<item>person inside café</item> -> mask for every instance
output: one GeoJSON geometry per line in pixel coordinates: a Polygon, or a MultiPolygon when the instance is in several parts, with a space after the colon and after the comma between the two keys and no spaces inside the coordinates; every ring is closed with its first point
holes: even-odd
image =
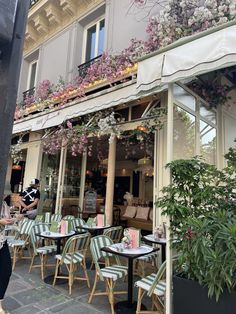
{"type": "Polygon", "coordinates": [[[40,183],[38,179],[32,179],[29,187],[24,190],[20,194],[21,198],[19,202],[22,208],[21,211],[21,213],[26,215],[29,219],[35,219],[35,218],[37,215],[37,207],[40,197],[40,193],[38,189],[39,187],[39,183],[40,183]]]}

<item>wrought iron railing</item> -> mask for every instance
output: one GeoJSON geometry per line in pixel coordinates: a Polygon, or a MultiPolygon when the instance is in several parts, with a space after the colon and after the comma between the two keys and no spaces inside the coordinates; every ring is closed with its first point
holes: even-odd
{"type": "Polygon", "coordinates": [[[41,0],[30,0],[30,8],[38,2],[41,0]]]}
{"type": "Polygon", "coordinates": [[[101,57],[101,55],[98,56],[78,66],[78,68],[79,76],[83,78],[86,76],[88,69],[91,65],[97,62],[98,62],[98,61],[101,57]]]}
{"type": "Polygon", "coordinates": [[[27,90],[23,92],[23,102],[25,102],[26,98],[27,98],[34,95],[35,91],[35,87],[32,88],[27,90]]]}

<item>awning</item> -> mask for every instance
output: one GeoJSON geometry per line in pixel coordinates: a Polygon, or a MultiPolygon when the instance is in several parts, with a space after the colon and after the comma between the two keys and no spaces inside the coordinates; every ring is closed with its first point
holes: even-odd
{"type": "MultiPolygon", "coordinates": [[[[58,125],[69,119],[87,114],[112,107],[124,103],[137,99],[141,96],[138,92],[136,88],[136,84],[132,84],[127,86],[120,88],[115,87],[111,90],[100,92],[100,94],[88,96],[87,98],[83,98],[79,101],[77,100],[69,104],[66,104],[64,108],[57,109],[53,109],[49,111],[45,111],[40,113],[36,115],[31,115],[26,118],[22,120],[16,121],[13,128],[13,134],[31,130],[32,131],[40,130],[58,125]]],[[[146,92],[142,96],[148,95],[150,93],[146,92]]]]}
{"type": "Polygon", "coordinates": [[[232,22],[223,26],[213,29],[182,39],[167,47],[161,50],[154,55],[138,63],[137,88],[140,91],[146,91],[157,87],[161,90],[165,84],[176,82],[184,79],[189,78],[218,69],[228,67],[236,64],[236,26],[236,22],[232,22]]]}

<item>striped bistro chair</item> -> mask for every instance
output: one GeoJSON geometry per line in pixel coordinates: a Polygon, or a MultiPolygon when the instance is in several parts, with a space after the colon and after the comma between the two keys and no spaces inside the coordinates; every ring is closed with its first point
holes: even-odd
{"type": "Polygon", "coordinates": [[[63,250],[62,254],[56,255],[56,267],[53,285],[55,285],[57,277],[58,278],[68,279],[69,283],[69,294],[71,294],[72,285],[75,279],[80,280],[86,280],[89,288],[90,286],[89,278],[87,272],[85,259],[90,240],[90,233],[86,233],[84,234],[76,235],[68,239],[63,250]],[[66,276],[59,275],[59,267],[64,264],[65,264],[69,274],[66,276]],[[82,267],[85,275],[85,277],[77,277],[75,274],[79,263],[82,267]]]}
{"type": "Polygon", "coordinates": [[[51,221],[51,213],[49,212],[45,212],[44,217],[44,222],[46,223],[50,223],[51,221]]]}
{"type": "Polygon", "coordinates": [[[60,222],[62,218],[62,215],[60,214],[52,214],[51,218],[51,222],[60,222]]]}
{"type": "Polygon", "coordinates": [[[91,303],[93,296],[100,295],[107,295],[110,303],[111,307],[112,314],[114,314],[114,294],[123,294],[128,292],[126,291],[114,291],[115,285],[118,279],[124,278],[127,274],[127,267],[121,265],[119,258],[115,255],[101,251],[102,248],[113,244],[113,242],[108,236],[100,235],[95,237],[91,238],[90,248],[95,266],[96,271],[94,284],[89,298],[88,303],[91,303]],[[104,282],[105,280],[106,288],[106,292],[97,292],[95,293],[97,282],[99,279],[104,282]],[[102,257],[105,259],[105,267],[100,269],[99,261],[102,257]],[[116,264],[110,265],[110,257],[114,257],[116,261],[116,264]]]}
{"type": "Polygon", "coordinates": [[[74,218],[76,219],[72,220],[72,226],[73,230],[86,231],[86,230],[82,228],[84,225],[86,225],[85,221],[81,218],[74,218]],[[77,227],[81,227],[81,228],[77,228],[77,227]]]}
{"type": "Polygon", "coordinates": [[[155,273],[143,278],[135,283],[135,286],[138,287],[138,293],[136,314],[145,313],[158,313],[164,314],[164,299],[166,287],[166,282],[163,280],[161,280],[165,273],[166,267],[166,262],[164,262],[159,269],[156,275],[155,273]],[[141,310],[141,308],[142,300],[145,294],[148,296],[152,298],[152,311],[147,311],[141,310]],[[157,311],[153,311],[155,306],[157,311]]]}
{"type": "Polygon", "coordinates": [[[63,217],[63,220],[73,220],[76,218],[72,215],[67,215],[63,217]]]}
{"type": "Polygon", "coordinates": [[[155,252],[147,254],[148,255],[142,256],[136,259],[135,264],[135,268],[137,273],[141,278],[145,277],[146,262],[153,265],[155,269],[158,269],[158,261],[160,257],[160,251],[155,251],[155,252]]]}
{"type": "Polygon", "coordinates": [[[16,235],[14,239],[8,241],[8,244],[11,249],[12,247],[13,253],[13,263],[12,267],[14,271],[17,259],[22,258],[27,259],[31,258],[30,253],[30,246],[29,248],[30,240],[30,236],[31,230],[35,223],[35,221],[34,220],[26,219],[21,223],[19,232],[16,235]],[[26,247],[28,247],[29,257],[27,257],[23,255],[25,246],[26,247]]]}
{"type": "Polygon", "coordinates": [[[114,243],[119,243],[121,240],[123,233],[123,227],[121,226],[117,226],[109,228],[103,231],[105,232],[103,234],[109,237],[113,242],[114,243]]]}
{"type": "Polygon", "coordinates": [[[47,264],[47,260],[48,254],[55,252],[56,252],[57,248],[56,245],[48,245],[40,246],[40,243],[42,239],[38,236],[36,236],[36,234],[47,231],[49,231],[49,224],[43,223],[39,224],[37,224],[33,226],[30,234],[31,242],[33,249],[33,255],[31,263],[29,269],[29,273],[31,272],[32,268],[39,267],[41,268],[41,275],[42,281],[44,278],[44,273],[45,267],[55,266],[55,264],[47,264]],[[35,264],[34,266],[34,260],[36,256],[39,256],[40,260],[40,264],[35,264]]]}

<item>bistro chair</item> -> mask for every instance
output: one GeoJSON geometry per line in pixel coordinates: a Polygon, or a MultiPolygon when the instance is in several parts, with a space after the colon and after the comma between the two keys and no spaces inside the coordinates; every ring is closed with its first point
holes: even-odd
{"type": "Polygon", "coordinates": [[[60,222],[62,218],[62,215],[60,214],[52,214],[51,218],[51,222],[60,222]]]}
{"type": "Polygon", "coordinates": [[[146,276],[145,275],[146,264],[153,264],[151,265],[155,267],[154,268],[158,269],[158,261],[160,257],[160,251],[155,251],[155,252],[147,254],[148,255],[142,256],[136,259],[135,264],[136,271],[138,275],[142,278],[146,276]]]}
{"type": "Polygon", "coordinates": [[[44,222],[46,223],[50,223],[51,221],[51,213],[49,212],[45,212],[44,217],[44,222]]]}
{"type": "Polygon", "coordinates": [[[119,243],[121,240],[123,233],[123,227],[121,226],[114,226],[116,227],[112,227],[104,230],[103,234],[106,236],[108,236],[113,242],[114,243],[119,243]]]}
{"type": "MultiPolygon", "coordinates": [[[[165,310],[165,302],[166,282],[165,278],[166,266],[166,261],[161,264],[161,265],[157,273],[152,273],[151,275],[147,276],[136,282],[135,281],[135,286],[138,287],[138,293],[136,314],[147,313],[149,314],[152,313],[164,314],[165,310]],[[141,310],[141,308],[142,300],[145,295],[152,298],[152,309],[151,311],[147,311],[141,310]],[[156,308],[156,311],[154,311],[154,308],[156,308]]],[[[171,259],[175,262],[177,258],[177,256],[175,256],[171,259]]]]}
{"type": "Polygon", "coordinates": [[[62,218],[64,220],[73,220],[76,218],[72,215],[67,215],[62,218]]]}
{"type": "Polygon", "coordinates": [[[49,254],[55,252],[56,252],[57,248],[56,245],[47,245],[39,246],[42,240],[39,236],[35,235],[40,233],[49,231],[49,224],[41,223],[42,224],[37,224],[33,226],[30,234],[31,242],[33,249],[33,255],[31,263],[29,269],[29,273],[31,272],[32,268],[39,267],[41,268],[41,275],[42,281],[44,278],[44,273],[45,267],[49,267],[54,266],[55,268],[55,264],[47,264],[48,253],[49,254]],[[36,256],[39,256],[40,260],[40,264],[35,264],[34,266],[34,260],[36,256]]]}
{"type": "Polygon", "coordinates": [[[30,253],[30,246],[29,248],[30,240],[29,242],[31,230],[35,223],[35,221],[33,220],[27,219],[23,221],[24,222],[20,225],[20,229],[18,233],[16,234],[14,239],[10,240],[8,240],[8,244],[11,249],[12,247],[13,252],[13,256],[12,258],[13,260],[12,267],[13,271],[15,269],[16,261],[21,258],[22,259],[27,259],[31,258],[30,253]],[[23,256],[24,250],[27,246],[29,254],[29,257],[23,256]]]}
{"type": "Polygon", "coordinates": [[[89,279],[87,272],[85,259],[90,240],[90,234],[88,233],[76,235],[68,239],[63,250],[62,254],[56,255],[56,269],[53,284],[54,286],[58,278],[68,279],[69,290],[69,294],[71,294],[71,291],[74,280],[86,280],[89,288],[90,288],[90,284],[89,279]],[[86,277],[79,277],[75,275],[78,265],[82,266],[85,276],[86,277]],[[64,263],[68,272],[68,276],[59,275],[59,269],[64,263]]]}
{"type": "Polygon", "coordinates": [[[78,230],[84,232],[82,231],[86,231],[86,230],[82,228],[84,226],[86,225],[85,221],[81,218],[74,218],[74,220],[72,220],[72,226],[73,230],[77,231],[78,230]],[[80,227],[82,227],[81,228],[77,228],[80,227]]]}
{"type": "Polygon", "coordinates": [[[118,279],[124,278],[127,274],[127,266],[122,266],[118,257],[118,256],[100,250],[104,247],[110,246],[114,243],[108,236],[100,235],[95,237],[91,238],[90,248],[94,264],[95,264],[95,278],[93,287],[89,298],[88,303],[91,303],[93,296],[107,295],[110,303],[111,307],[112,314],[114,314],[114,294],[124,294],[128,291],[114,291],[115,286],[118,279]],[[106,292],[96,292],[95,294],[96,287],[98,280],[105,282],[106,288],[106,292]],[[105,268],[100,268],[99,262],[101,258],[105,258],[105,268]],[[115,258],[116,264],[111,265],[110,260],[111,256],[115,258]]]}

